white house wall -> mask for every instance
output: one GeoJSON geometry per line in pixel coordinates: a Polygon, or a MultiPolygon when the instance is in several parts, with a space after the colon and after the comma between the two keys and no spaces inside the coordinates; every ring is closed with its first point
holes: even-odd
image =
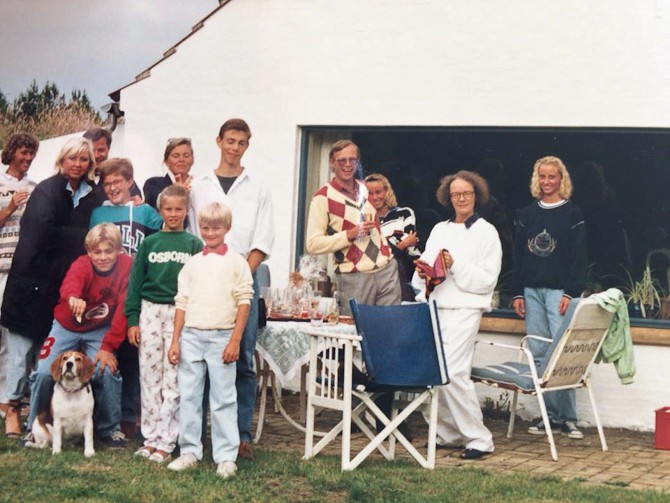
{"type": "MultiPolygon", "coordinates": [[[[585,126],[670,127],[670,2],[663,0],[509,0],[505,2],[477,0],[232,0],[178,47],[174,54],[152,69],[149,77],[122,90],[120,98],[126,121],[115,131],[111,155],[131,157],[140,186],[147,177],[163,174],[162,156],[168,137],[187,136],[193,139],[196,175],[217,166],[220,157],[214,139],[222,122],[231,117],[245,117],[254,132],[244,165],[265,178],[274,195],[276,242],[270,262],[275,285],[284,285],[294,257],[296,218],[300,136],[301,126],[585,126]]],[[[667,348],[635,346],[639,372],[634,384],[621,387],[611,365],[595,367],[594,380],[601,415],[606,425],[653,429],[653,409],[670,404],[667,348]]],[[[38,181],[52,173],[55,154],[65,138],[44,141],[30,174],[38,181]]],[[[588,403],[580,392],[578,404],[580,419],[592,424],[588,403]]],[[[526,419],[540,415],[531,401],[523,400],[526,419]]],[[[480,396],[500,394],[478,386],[480,396]]]]}
{"type": "Polygon", "coordinates": [[[382,126],[602,126],[667,127],[670,123],[670,67],[669,62],[670,4],[659,0],[514,1],[382,0],[232,0],[178,47],[176,52],[151,70],[151,76],[121,91],[121,107],[126,113],[124,153],[134,160],[140,180],[162,172],[162,154],[167,137],[185,136],[193,137],[197,174],[216,167],[219,153],[213,140],[223,120],[237,116],[247,119],[254,133],[251,144],[244,165],[265,178],[275,197],[277,240],[269,266],[281,283],[293,262],[299,158],[300,127],[305,125],[382,126]]]}

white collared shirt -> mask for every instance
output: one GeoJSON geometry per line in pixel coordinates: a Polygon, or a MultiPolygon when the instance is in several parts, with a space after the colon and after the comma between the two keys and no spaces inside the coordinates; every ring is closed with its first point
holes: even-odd
{"type": "Polygon", "coordinates": [[[189,231],[200,237],[200,233],[196,218],[199,211],[211,202],[220,202],[230,207],[233,217],[231,230],[226,237],[226,243],[234,250],[246,257],[252,250],[257,249],[269,257],[274,241],[274,231],[272,201],[271,195],[262,180],[255,176],[250,176],[245,167],[226,194],[223,190],[213,169],[196,180],[192,184],[190,194],[189,231]]]}

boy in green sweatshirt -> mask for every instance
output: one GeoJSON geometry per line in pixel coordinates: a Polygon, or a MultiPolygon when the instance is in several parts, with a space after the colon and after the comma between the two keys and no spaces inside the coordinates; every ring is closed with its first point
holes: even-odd
{"type": "Polygon", "coordinates": [[[135,454],[158,463],[168,461],[175,447],[179,431],[178,419],[179,401],[176,365],[169,364],[168,353],[172,338],[175,312],[174,299],[177,292],[177,277],[183,266],[190,257],[202,251],[203,245],[199,239],[184,230],[184,220],[188,211],[189,193],[180,185],[175,184],[165,188],[158,198],[158,208],[164,222],[162,231],[147,237],[141,244],[135,257],[129,284],[125,307],[125,313],[128,320],[128,341],[139,348],[141,403],[141,431],[146,442],[135,454]]]}

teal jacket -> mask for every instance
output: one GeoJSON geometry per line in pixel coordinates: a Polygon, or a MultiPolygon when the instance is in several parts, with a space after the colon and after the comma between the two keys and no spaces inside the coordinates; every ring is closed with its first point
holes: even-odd
{"type": "Polygon", "coordinates": [[[614,317],[599,353],[595,362],[613,363],[622,384],[629,384],[633,382],[636,371],[632,338],[630,334],[630,325],[627,304],[622,292],[614,287],[605,291],[591,295],[590,298],[596,300],[600,306],[608,311],[614,313],[614,317]]]}

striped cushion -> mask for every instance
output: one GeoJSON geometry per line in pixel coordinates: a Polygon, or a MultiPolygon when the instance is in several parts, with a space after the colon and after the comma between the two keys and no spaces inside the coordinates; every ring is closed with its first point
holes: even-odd
{"type": "Polygon", "coordinates": [[[528,364],[516,362],[505,362],[500,364],[483,367],[472,367],[471,377],[475,380],[482,381],[489,385],[505,387],[517,387],[522,390],[531,392],[535,390],[532,378],[528,364]]]}

